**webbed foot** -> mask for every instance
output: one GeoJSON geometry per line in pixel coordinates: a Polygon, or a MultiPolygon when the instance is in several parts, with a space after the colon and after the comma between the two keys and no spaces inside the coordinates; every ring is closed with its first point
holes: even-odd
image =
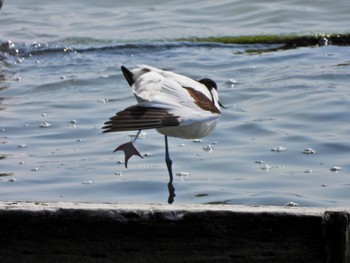
{"type": "Polygon", "coordinates": [[[125,166],[127,169],[127,163],[130,158],[134,155],[136,155],[142,158],[144,158],[143,157],[138,150],[137,150],[132,141],[125,143],[117,147],[113,152],[120,151],[120,150],[124,152],[125,156],[125,166]]]}

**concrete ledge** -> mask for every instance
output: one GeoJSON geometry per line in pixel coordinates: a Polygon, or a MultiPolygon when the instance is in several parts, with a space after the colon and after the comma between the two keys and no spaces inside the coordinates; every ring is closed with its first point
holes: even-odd
{"type": "Polygon", "coordinates": [[[350,263],[349,235],[350,209],[335,209],[284,207],[256,207],[221,205],[133,205],[59,202],[55,203],[37,202],[1,202],[0,207],[0,263],[15,262],[160,262],[308,262],[333,262],[350,263]]]}

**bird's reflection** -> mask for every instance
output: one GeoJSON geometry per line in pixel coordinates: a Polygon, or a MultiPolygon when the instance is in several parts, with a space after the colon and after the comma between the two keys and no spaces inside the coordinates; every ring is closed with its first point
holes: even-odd
{"type": "Polygon", "coordinates": [[[169,196],[168,197],[168,203],[171,204],[174,202],[174,199],[176,195],[175,193],[175,189],[173,185],[173,178],[169,178],[168,187],[169,196]]]}

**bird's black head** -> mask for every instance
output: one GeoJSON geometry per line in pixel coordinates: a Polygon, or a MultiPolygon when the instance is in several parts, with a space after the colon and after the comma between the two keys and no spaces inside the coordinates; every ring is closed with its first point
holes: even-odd
{"type": "MultiPolygon", "coordinates": [[[[200,80],[197,82],[201,83],[206,86],[209,91],[211,92],[211,90],[213,87],[216,91],[217,90],[217,86],[215,82],[215,81],[212,80],[208,78],[205,78],[200,80]]],[[[220,103],[220,102],[219,100],[218,103],[221,106],[219,107],[227,108],[229,108],[224,106],[220,103]]]]}
{"type": "Polygon", "coordinates": [[[204,85],[208,88],[209,92],[213,87],[216,91],[217,90],[217,86],[215,82],[215,81],[212,80],[208,78],[205,78],[198,81],[198,82],[202,83],[204,85]]]}

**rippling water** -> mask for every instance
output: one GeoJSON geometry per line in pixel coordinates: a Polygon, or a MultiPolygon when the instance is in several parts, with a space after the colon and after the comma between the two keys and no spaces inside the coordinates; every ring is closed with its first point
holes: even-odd
{"type": "Polygon", "coordinates": [[[137,143],[139,150],[146,155],[144,159],[133,157],[129,162],[129,169],[124,169],[122,153],[112,153],[115,147],[130,140],[131,133],[101,134],[101,128],[104,122],[117,111],[136,102],[119,69],[122,64],[131,67],[137,64],[148,64],[197,78],[210,77],[218,83],[221,102],[229,107],[223,113],[216,130],[209,136],[199,141],[170,138],[170,151],[173,162],[175,177],[176,203],[216,203],[282,205],[291,202],[304,206],[350,206],[350,111],[350,48],[337,46],[310,47],[285,50],[273,49],[268,45],[235,45],[177,42],[176,38],[205,36],[339,32],[346,32],[350,13],[348,1],[319,1],[315,7],[308,1],[271,1],[263,3],[259,1],[200,1],[194,2],[140,1],[74,1],[46,2],[38,0],[5,1],[0,14],[0,185],[0,200],[49,200],[166,203],[168,175],[164,161],[163,137],[154,131],[147,131],[137,143]],[[313,154],[303,153],[308,148],[315,150],[313,154]],[[203,150],[209,145],[213,146],[211,152],[203,150]]]}

